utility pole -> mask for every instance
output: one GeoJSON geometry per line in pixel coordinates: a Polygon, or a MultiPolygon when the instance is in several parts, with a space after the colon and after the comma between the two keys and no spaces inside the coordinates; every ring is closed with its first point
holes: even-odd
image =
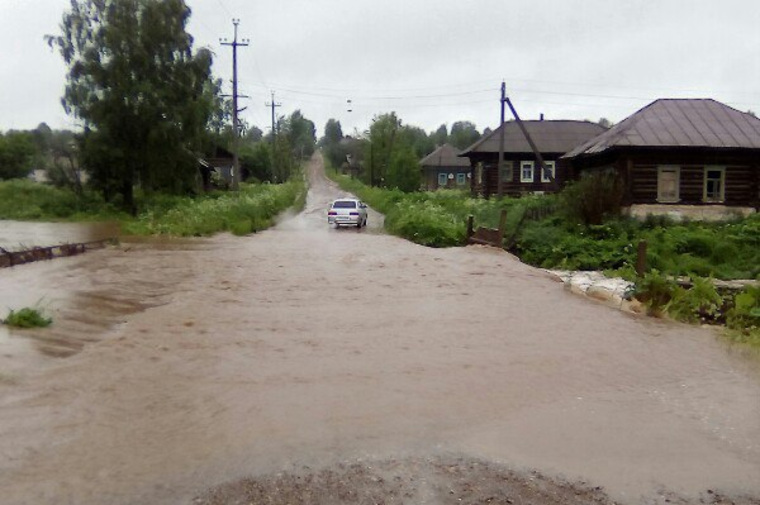
{"type": "Polygon", "coordinates": [[[282,106],[282,104],[275,102],[274,96],[275,94],[273,90],[271,93],[271,102],[265,104],[266,107],[271,107],[271,115],[272,143],[272,163],[273,175],[275,178],[275,182],[277,182],[276,178],[278,173],[277,169],[276,140],[277,135],[276,112],[276,108],[282,106]]]}
{"type": "Polygon", "coordinates": [[[546,171],[546,165],[544,159],[535,143],[510,100],[509,97],[505,96],[504,100],[512,113],[525,138],[532,150],[535,156],[539,166],[539,174],[541,175],[545,174],[549,179],[553,189],[557,192],[560,188],[553,174],[546,171]]]}
{"type": "Polygon", "coordinates": [[[232,81],[233,89],[232,97],[233,103],[233,160],[232,189],[235,191],[239,190],[240,177],[239,156],[239,140],[240,130],[238,117],[238,113],[246,109],[238,109],[238,98],[250,98],[247,96],[238,94],[237,63],[237,48],[248,46],[250,41],[245,39],[238,43],[238,31],[239,19],[233,19],[234,31],[234,36],[232,42],[228,42],[227,39],[220,39],[221,45],[231,46],[233,53],[233,77],[232,81]]]}
{"type": "Polygon", "coordinates": [[[505,114],[506,88],[505,81],[502,81],[501,88],[500,110],[501,108],[500,121],[499,156],[498,161],[497,188],[497,195],[499,199],[503,196],[503,191],[501,178],[504,168],[505,135],[505,114]]]}
{"type": "Polygon", "coordinates": [[[276,136],[276,108],[283,105],[280,103],[276,103],[274,97],[275,94],[273,90],[271,93],[271,102],[265,104],[266,107],[271,107],[271,118],[273,138],[276,136]]]}

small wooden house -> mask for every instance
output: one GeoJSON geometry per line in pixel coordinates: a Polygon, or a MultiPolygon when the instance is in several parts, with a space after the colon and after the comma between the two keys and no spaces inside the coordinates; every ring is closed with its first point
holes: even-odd
{"type": "Polygon", "coordinates": [[[711,99],[660,99],[643,108],[607,131],[572,150],[563,157],[562,162],[575,177],[589,170],[614,170],[620,175],[625,185],[624,203],[632,215],[669,214],[673,216],[708,219],[739,213],[745,215],[756,211],[760,201],[760,119],[711,99]]]}
{"type": "MultiPolygon", "coordinates": [[[[487,197],[499,193],[499,184],[504,195],[515,196],[531,193],[551,192],[555,189],[548,174],[539,172],[537,159],[528,141],[516,121],[508,121],[495,130],[484,136],[459,155],[468,158],[471,166],[474,192],[487,197]],[[504,133],[504,166],[501,174],[497,173],[502,129],[504,133]]],[[[543,158],[548,169],[560,187],[568,178],[557,164],[557,160],[564,154],[607,130],[603,126],[587,121],[561,120],[530,120],[523,123],[543,158]]]]}
{"type": "Polygon", "coordinates": [[[471,176],[470,162],[465,158],[458,157],[459,151],[449,144],[445,144],[435,149],[432,153],[420,160],[420,166],[422,174],[422,185],[423,189],[431,191],[441,188],[456,189],[465,189],[469,190],[469,180],[471,176]]]}
{"type": "Polygon", "coordinates": [[[198,160],[203,189],[207,191],[213,187],[212,181],[214,174],[228,184],[232,182],[232,175],[234,163],[234,157],[231,152],[219,146],[215,146],[207,157],[198,160]]]}

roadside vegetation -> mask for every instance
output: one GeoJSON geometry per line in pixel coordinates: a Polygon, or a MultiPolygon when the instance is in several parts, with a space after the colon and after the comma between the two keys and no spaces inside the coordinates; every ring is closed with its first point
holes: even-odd
{"type": "Polygon", "coordinates": [[[296,175],[288,182],[281,184],[242,184],[239,192],[216,191],[194,196],[180,196],[161,194],[146,195],[138,191],[135,200],[140,211],[134,216],[99,198],[96,193],[86,190],[80,196],[65,188],[57,188],[24,180],[0,181],[0,219],[63,221],[118,221],[125,235],[143,235],[162,234],[178,236],[201,236],[223,231],[228,231],[238,235],[245,235],[268,227],[276,215],[291,207],[302,207],[305,200],[306,188],[302,176],[296,175]]]}

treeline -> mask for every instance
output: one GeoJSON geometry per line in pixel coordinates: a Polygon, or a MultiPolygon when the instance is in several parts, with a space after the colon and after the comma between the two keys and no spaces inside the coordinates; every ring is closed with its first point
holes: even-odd
{"type": "Polygon", "coordinates": [[[334,119],[327,120],[324,136],[320,140],[320,146],[329,162],[333,167],[358,178],[367,185],[388,188],[396,188],[406,192],[416,191],[420,189],[421,179],[419,160],[436,149],[436,147],[447,143],[458,149],[464,149],[479,139],[481,135],[474,124],[468,121],[458,121],[453,123],[450,130],[444,123],[435,131],[428,133],[420,127],[403,124],[394,112],[377,115],[367,131],[353,135],[344,135],[340,122],[334,119]]]}

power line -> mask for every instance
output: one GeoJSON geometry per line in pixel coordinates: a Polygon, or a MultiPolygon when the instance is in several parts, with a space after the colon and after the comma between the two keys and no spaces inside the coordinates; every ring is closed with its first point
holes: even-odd
{"type": "Polygon", "coordinates": [[[217,0],[217,1],[222,8],[226,11],[229,16],[234,16],[233,14],[222,1],[223,0],[217,0]]]}

